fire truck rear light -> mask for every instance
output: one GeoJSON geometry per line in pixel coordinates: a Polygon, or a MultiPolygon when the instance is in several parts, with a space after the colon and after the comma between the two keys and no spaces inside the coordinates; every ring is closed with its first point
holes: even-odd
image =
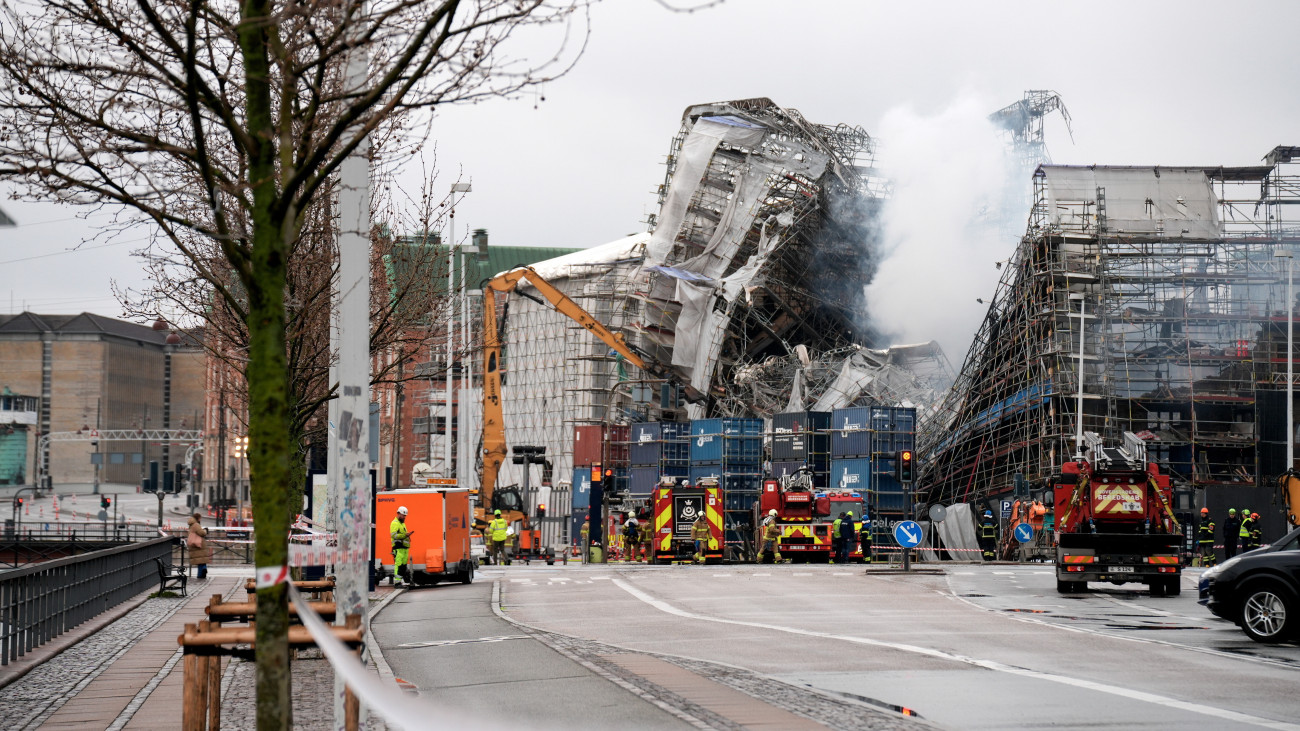
{"type": "Polygon", "coordinates": [[[1172,566],[1159,566],[1156,570],[1160,573],[1176,573],[1177,568],[1172,566]]]}
{"type": "Polygon", "coordinates": [[[1073,565],[1065,567],[1067,572],[1083,572],[1085,569],[1085,567],[1081,565],[1073,565]]]}

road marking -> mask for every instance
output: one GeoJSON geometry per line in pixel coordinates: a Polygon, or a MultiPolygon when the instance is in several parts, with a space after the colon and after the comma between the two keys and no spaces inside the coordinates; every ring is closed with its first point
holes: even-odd
{"type": "Polygon", "coordinates": [[[755,573],[751,576],[758,577],[768,577],[772,575],[771,573],[755,573]]]}
{"type": "Polygon", "coordinates": [[[850,576],[854,575],[853,573],[849,572],[833,572],[832,575],[837,576],[850,576]]]}
{"type": "Polygon", "coordinates": [[[886,648],[969,665],[1007,674],[1043,680],[1113,695],[1231,721],[1286,731],[1300,731],[1300,725],[1250,715],[1127,688],[1005,664],[914,645],[763,623],[713,617],[684,610],[652,596],[616,578],[614,584],[637,599],[663,612],[684,618],[777,631],[800,635],[886,648]]]}
{"type": "Polygon", "coordinates": [[[730,577],[734,576],[734,574],[728,573],[723,573],[721,574],[713,574],[713,577],[718,578],[726,577],[730,577]]]}
{"type": "Polygon", "coordinates": [[[1016,572],[1012,571],[992,571],[991,573],[995,575],[1015,575],[1016,572]]]}
{"type": "Polygon", "coordinates": [[[790,575],[797,577],[804,577],[813,576],[813,573],[809,572],[794,572],[790,575]]]}
{"type": "Polygon", "coordinates": [[[455,645],[477,643],[492,643],[517,639],[528,639],[528,635],[514,635],[510,636],[500,636],[469,639],[463,639],[436,641],[429,641],[406,643],[397,645],[395,649],[405,649],[455,645]]]}

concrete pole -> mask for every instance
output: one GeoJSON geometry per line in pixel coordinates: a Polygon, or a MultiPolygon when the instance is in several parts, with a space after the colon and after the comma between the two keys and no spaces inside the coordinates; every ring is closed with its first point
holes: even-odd
{"type": "MultiPolygon", "coordinates": [[[[368,467],[369,391],[370,369],[369,339],[370,323],[370,210],[369,163],[370,143],[367,138],[343,162],[340,168],[337,315],[337,417],[328,450],[337,456],[337,467],[329,474],[330,501],[338,538],[335,566],[337,585],[335,600],[337,604],[336,622],[343,625],[348,615],[360,615],[364,626],[368,609],[368,571],[373,566],[368,534],[372,529],[368,467]]],[[[363,46],[347,56],[345,87],[350,90],[362,88],[367,82],[368,56],[363,46]]],[[[334,727],[341,731],[347,726],[345,683],[336,673],[334,727]]],[[[366,10],[364,2],[357,15],[364,17],[366,10]]]]}

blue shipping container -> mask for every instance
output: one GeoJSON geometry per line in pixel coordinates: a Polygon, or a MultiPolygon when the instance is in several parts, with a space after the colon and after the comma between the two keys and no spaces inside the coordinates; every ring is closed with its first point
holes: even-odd
{"type": "Polygon", "coordinates": [[[906,503],[906,495],[902,492],[877,492],[873,494],[873,499],[869,501],[869,510],[873,510],[875,514],[879,514],[883,512],[901,512],[905,509],[906,503]]]}
{"type": "Polygon", "coordinates": [[[871,459],[866,457],[835,459],[831,461],[830,482],[828,487],[837,489],[842,487],[848,489],[866,491],[871,485],[871,459]]]}
{"type": "Polygon", "coordinates": [[[690,429],[690,461],[694,464],[717,464],[727,461],[760,464],[762,457],[762,433],[763,423],[761,419],[739,418],[717,418],[692,421],[690,429]]]}
{"type": "Polygon", "coordinates": [[[572,486],[572,504],[574,513],[585,513],[590,504],[591,484],[589,466],[574,468],[572,486]]]}
{"type": "Polygon", "coordinates": [[[659,483],[660,473],[658,466],[632,466],[630,472],[629,484],[631,497],[635,499],[642,499],[650,496],[654,488],[659,483]]]}
{"type": "Polygon", "coordinates": [[[848,407],[836,409],[832,412],[831,429],[831,454],[833,458],[848,457],[865,457],[871,455],[870,423],[871,407],[848,407]]]}
{"type": "Polygon", "coordinates": [[[658,465],[661,457],[661,428],[658,422],[632,424],[630,430],[630,464],[639,466],[658,465]]]}

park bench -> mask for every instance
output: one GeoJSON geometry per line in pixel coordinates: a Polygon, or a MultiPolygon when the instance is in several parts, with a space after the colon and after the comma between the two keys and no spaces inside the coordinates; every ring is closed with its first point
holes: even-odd
{"type": "Polygon", "coordinates": [[[160,592],[175,588],[179,589],[182,596],[187,596],[187,586],[188,576],[183,566],[174,567],[159,558],[155,558],[160,581],[160,592]]]}

